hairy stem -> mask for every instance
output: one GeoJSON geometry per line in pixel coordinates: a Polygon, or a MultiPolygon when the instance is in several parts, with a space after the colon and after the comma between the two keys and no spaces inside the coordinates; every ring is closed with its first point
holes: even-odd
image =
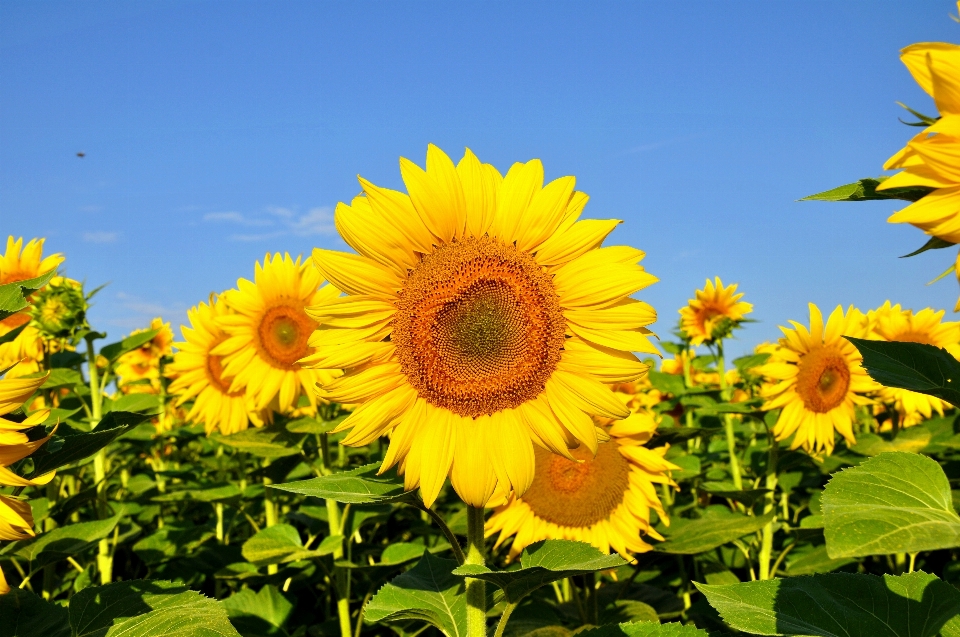
{"type": "MultiPolygon", "coordinates": [[[[486,637],[486,590],[484,580],[465,578],[467,609],[467,637],[486,637]]],[[[485,565],[484,520],[484,509],[467,505],[467,550],[465,556],[465,564],[485,565]]]]}

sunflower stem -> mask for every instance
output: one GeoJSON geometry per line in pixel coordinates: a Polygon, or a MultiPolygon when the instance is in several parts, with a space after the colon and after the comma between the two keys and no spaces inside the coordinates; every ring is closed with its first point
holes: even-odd
{"type": "MultiPolygon", "coordinates": [[[[484,580],[465,578],[467,609],[467,637],[486,637],[486,590],[484,580]]],[[[467,505],[467,548],[465,558],[465,564],[485,565],[484,518],[484,508],[467,505]]]]}
{"type": "MultiPolygon", "coordinates": [[[[94,347],[94,338],[93,333],[88,333],[85,338],[87,349],[87,354],[91,408],[91,429],[95,429],[102,418],[102,390],[97,365],[97,357],[94,347]]],[[[94,467],[97,498],[97,509],[99,519],[103,519],[108,515],[106,497],[107,492],[106,475],[106,451],[103,447],[97,453],[94,459],[94,467]]],[[[100,539],[98,546],[97,564],[102,586],[112,582],[112,558],[108,539],[100,539]]]]}
{"type": "Polygon", "coordinates": [[[508,620],[514,609],[516,608],[517,604],[513,603],[508,603],[505,608],[498,622],[495,632],[494,637],[502,637],[508,620]]]}
{"type": "MultiPolygon", "coordinates": [[[[733,423],[732,414],[724,414],[724,425],[726,436],[729,456],[730,470],[735,487],[739,491],[743,490],[741,472],[738,458],[736,452],[736,441],[733,429],[733,423]]],[[[725,364],[722,339],[717,342],[717,366],[721,391],[721,398],[725,401],[729,401],[731,397],[725,374],[725,364]]]]}
{"type": "MultiPolygon", "coordinates": [[[[772,433],[768,433],[769,443],[769,451],[765,483],[765,487],[769,491],[765,497],[764,511],[765,515],[776,511],[775,491],[778,483],[777,465],[778,461],[778,443],[772,433]]],[[[771,579],[776,569],[771,570],[770,565],[772,556],[774,527],[776,515],[762,528],[761,547],[759,558],[759,580],[766,580],[771,579]]]]}

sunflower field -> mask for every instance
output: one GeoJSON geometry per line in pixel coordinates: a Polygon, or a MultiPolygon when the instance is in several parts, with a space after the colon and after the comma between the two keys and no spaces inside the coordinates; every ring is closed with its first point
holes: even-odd
{"type": "MultiPolygon", "coordinates": [[[[161,318],[118,339],[89,324],[88,310],[98,291],[57,273],[65,257],[44,252],[44,240],[8,237],[0,267],[0,637],[142,636],[345,637],[377,636],[682,637],[747,634],[864,637],[960,637],[960,323],[931,308],[912,310],[891,301],[873,309],[809,307],[809,315],[783,318],[782,337],[731,360],[724,347],[754,311],[750,292],[711,275],[678,314],[661,314],[643,300],[646,287],[671,285],[643,269],[644,251],[617,243],[618,220],[580,219],[589,199],[569,176],[546,183],[537,158],[500,171],[468,151],[458,160],[429,144],[424,165],[400,158],[405,193],[360,180],[361,195],[335,209],[336,230],[353,252],[316,249],[309,259],[269,253],[230,289],[196,303],[178,334],[161,318]]],[[[882,167],[894,176],[862,179],[806,198],[821,201],[895,200],[902,207],[888,221],[915,225],[929,237],[916,253],[960,244],[960,45],[933,42],[907,46],[900,59],[940,110],[935,116],[912,111],[917,134],[882,167]]],[[[959,261],[942,276],[960,274],[959,261]]]]}

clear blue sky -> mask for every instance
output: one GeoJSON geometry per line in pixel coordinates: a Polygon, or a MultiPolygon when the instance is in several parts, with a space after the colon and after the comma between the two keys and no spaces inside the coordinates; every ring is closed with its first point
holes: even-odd
{"type": "Polygon", "coordinates": [[[0,233],[48,237],[48,250],[66,253],[66,273],[93,286],[110,281],[91,314],[94,324],[116,337],[159,313],[179,325],[187,307],[253,273],[253,263],[269,250],[308,255],[313,246],[344,247],[332,229],[332,208],[359,193],[356,175],[399,189],[398,156],[422,162],[429,141],[458,158],[466,145],[505,171],[513,161],[542,158],[548,178],[571,174],[591,197],[585,216],[625,220],[612,239],[647,251],[646,267],[662,280],[642,295],[661,313],[656,330],[669,335],[679,308],[707,276],[740,283],[758,319],[731,348],[738,353],[779,334],[777,324],[806,319],[806,304],[876,306],[888,298],[911,307],[952,308],[958,292],[955,280],[924,286],[956,257],[951,249],[898,260],[925,241],[919,230],[885,223],[896,203],[796,203],[796,198],[880,172],[882,163],[916,131],[899,124],[897,99],[929,113],[934,108],[898,60],[898,48],[919,41],[960,41],[960,26],[948,18],[956,3],[939,0],[919,2],[188,2],[0,2],[0,233]]]}

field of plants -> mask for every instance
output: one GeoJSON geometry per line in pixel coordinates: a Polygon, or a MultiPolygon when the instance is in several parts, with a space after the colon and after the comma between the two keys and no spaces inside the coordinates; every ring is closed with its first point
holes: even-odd
{"type": "MultiPolygon", "coordinates": [[[[400,158],[405,193],[360,180],[361,195],[336,207],[336,229],[353,252],[316,249],[308,259],[269,253],[231,288],[196,304],[178,334],[162,317],[119,339],[90,324],[87,312],[98,291],[58,274],[64,255],[44,253],[44,240],[8,237],[0,271],[0,637],[140,636],[357,637],[374,635],[668,637],[747,634],[864,637],[960,637],[960,324],[934,308],[906,309],[892,300],[875,308],[809,306],[809,315],[783,318],[782,337],[732,361],[723,348],[762,300],[718,277],[708,278],[684,308],[654,308],[642,300],[648,285],[671,285],[643,269],[643,251],[617,243],[617,220],[580,219],[589,199],[569,176],[544,184],[544,168],[536,158],[501,171],[467,151],[459,160],[430,144],[424,165],[400,158]]],[[[887,199],[900,208],[888,221],[913,224],[928,236],[916,253],[960,245],[960,46],[933,42],[907,46],[900,59],[940,111],[932,116],[909,109],[914,136],[882,166],[894,176],[863,179],[807,198],[824,201],[887,199]]]]}

